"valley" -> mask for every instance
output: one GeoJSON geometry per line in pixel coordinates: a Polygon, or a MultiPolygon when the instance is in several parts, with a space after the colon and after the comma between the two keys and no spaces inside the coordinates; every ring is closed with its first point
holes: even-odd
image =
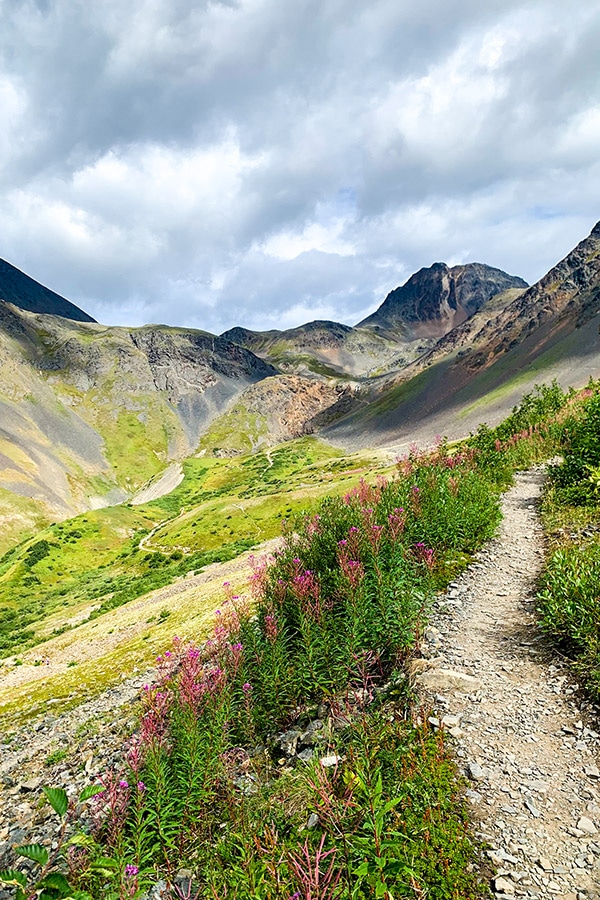
{"type": "Polygon", "coordinates": [[[173,632],[190,637],[208,629],[214,610],[223,599],[222,581],[235,579],[242,589],[251,571],[248,560],[250,547],[259,553],[280,534],[283,521],[312,508],[322,496],[349,491],[363,477],[389,473],[395,461],[389,453],[340,456],[329,446],[307,436],[264,452],[227,458],[191,457],[183,463],[184,480],[170,493],[146,503],[127,504],[90,511],[47,528],[5,554],[0,561],[0,721],[6,726],[12,712],[31,714],[47,697],[64,697],[77,702],[143,664],[149,664],[173,632]],[[42,679],[44,684],[32,693],[31,683],[42,679]]]}
{"type": "MultiPolygon", "coordinates": [[[[192,329],[150,325],[135,329],[105,326],[5,263],[0,275],[0,724],[4,736],[0,809],[41,784],[46,767],[60,786],[46,797],[60,817],[67,812],[66,778],[78,786],[100,778],[104,823],[97,832],[81,799],[86,857],[74,875],[79,900],[152,896],[162,882],[167,896],[225,897],[233,878],[244,899],[286,897],[299,885],[305,893],[320,859],[329,859],[321,898],[392,897],[481,900],[490,884],[497,896],[556,897],[555,884],[593,900],[597,796],[577,774],[577,821],[567,823],[568,807],[550,791],[546,807],[525,790],[524,810],[552,825],[539,841],[529,838],[516,779],[506,788],[517,804],[480,817],[477,782],[502,780],[493,767],[507,738],[480,740],[477,710],[497,700],[480,688],[522,647],[512,634],[501,638],[487,597],[497,591],[508,620],[539,630],[554,674],[553,645],[571,657],[563,681],[578,677],[592,699],[598,695],[597,565],[600,365],[600,222],[573,251],[534,286],[490,266],[433,264],[390,293],[375,313],[353,327],[321,320],[284,331],[254,332],[238,326],[219,336],[192,329]],[[561,827],[574,847],[585,841],[585,861],[562,872],[561,827]],[[535,503],[541,483],[549,555],[543,560],[535,503]],[[418,692],[444,673],[442,652],[459,671],[429,695],[418,692]],[[55,744],[62,728],[86,759],[55,744]],[[480,639],[484,647],[486,673],[472,659],[480,639]],[[538,595],[527,577],[534,563],[543,587],[538,595]],[[503,813],[510,818],[511,842],[502,843],[503,813]],[[539,876],[535,853],[554,857],[539,876]],[[12,780],[24,764],[29,786],[12,780]]],[[[38,863],[44,856],[40,831],[41,819],[24,800],[29,835],[11,810],[0,850],[3,865],[11,847],[38,863]]],[[[557,742],[541,728],[539,736],[508,739],[523,773],[530,742],[551,751],[557,742]]],[[[584,750],[595,773],[594,703],[584,698],[579,708],[589,724],[584,750]]],[[[548,671],[514,664],[515,683],[538,681],[534,694],[542,696],[548,671]]],[[[512,705],[501,727],[512,736],[512,720],[539,721],[526,703],[512,705]]],[[[556,728],[563,729],[575,706],[557,701],[556,728]]]]}

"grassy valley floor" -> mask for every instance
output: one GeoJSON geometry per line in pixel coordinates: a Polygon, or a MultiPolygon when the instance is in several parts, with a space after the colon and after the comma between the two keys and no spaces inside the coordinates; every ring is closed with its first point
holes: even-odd
{"type": "Polygon", "coordinates": [[[264,452],[231,458],[191,458],[183,464],[184,478],[174,491],[143,504],[127,505],[92,511],[53,526],[19,544],[0,560],[0,647],[5,658],[0,663],[0,723],[8,728],[8,722],[42,711],[47,700],[59,698],[69,705],[100,691],[132,671],[150,664],[174,634],[196,639],[211,630],[214,611],[224,601],[223,582],[244,586],[252,572],[248,556],[268,554],[281,530],[281,521],[313,506],[323,495],[350,490],[362,477],[388,473],[394,464],[387,454],[340,456],[330,447],[309,437],[264,452]]]}

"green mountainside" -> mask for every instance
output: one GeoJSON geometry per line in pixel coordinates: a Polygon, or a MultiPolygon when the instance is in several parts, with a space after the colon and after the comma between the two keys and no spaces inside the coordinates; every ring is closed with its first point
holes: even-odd
{"type": "MultiPolygon", "coordinates": [[[[522,470],[553,458],[543,509],[550,550],[535,604],[543,628],[570,656],[588,690],[600,694],[598,504],[600,488],[600,222],[588,237],[531,289],[515,283],[476,289],[490,268],[434,266],[416,275],[442,286],[410,326],[427,344],[407,363],[406,320],[355,328],[324,322],[264,335],[236,329],[220,337],[182,327],[113,328],[0,302],[0,730],[15,773],[26,740],[60,741],[37,767],[44,775],[19,784],[3,777],[0,806],[11,813],[0,855],[0,884],[25,896],[87,900],[165,895],[279,900],[303,896],[347,900],[431,896],[432,900],[480,900],[506,882],[476,836],[481,824],[466,802],[463,772],[482,772],[444,736],[455,716],[423,715],[422,696],[416,701],[414,674],[440,662],[430,617],[443,596],[444,616],[451,616],[458,577],[494,534],[502,515],[501,494],[522,470]],[[134,678],[142,697],[118,711],[125,744],[103,744],[106,726],[93,704],[134,678]],[[70,747],[60,714],[77,715],[92,700],[70,747]],[[88,730],[97,745],[86,759],[78,751],[80,736],[88,730]],[[63,824],[54,830],[41,806],[44,797],[63,824]],[[27,820],[25,791],[38,806],[27,820]],[[429,446],[398,452],[410,440],[429,446]],[[66,851],[74,827],[83,828],[72,847],[66,851]],[[471,307],[459,287],[474,289],[471,307]]],[[[447,669],[448,675],[474,688],[476,677],[447,669]]]]}
{"type": "Polygon", "coordinates": [[[80,323],[53,316],[28,313],[4,302],[0,306],[0,487],[8,503],[1,511],[4,520],[3,537],[26,533],[41,520],[50,521],[83,510],[122,501],[174,460],[181,460],[195,449],[205,428],[245,387],[276,373],[273,367],[233,343],[199,331],[153,326],[138,329],[110,328],[93,323],[80,323]]]}

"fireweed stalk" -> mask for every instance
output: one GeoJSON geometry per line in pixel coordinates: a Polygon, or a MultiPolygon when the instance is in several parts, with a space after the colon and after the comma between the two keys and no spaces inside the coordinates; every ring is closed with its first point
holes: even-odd
{"type": "MultiPolygon", "coordinates": [[[[363,481],[343,498],[326,498],[316,514],[289,524],[284,533],[283,547],[267,562],[255,559],[251,582],[252,608],[226,590],[227,599],[217,614],[213,635],[202,648],[179,641],[159,661],[157,683],[143,692],[140,737],[130,751],[125,821],[114,809],[104,823],[103,840],[120,859],[138,867],[140,884],[156,864],[166,872],[213,844],[236,804],[231,759],[291,723],[309,703],[329,702],[368,682],[370,694],[397,669],[414,645],[430,594],[445,574],[446,560],[457,551],[470,552],[492,533],[498,517],[497,496],[476,473],[475,454],[466,451],[453,458],[441,447],[433,459],[414,454],[399,462],[399,477],[370,485],[363,481]]],[[[314,889],[317,869],[331,897],[340,888],[339,861],[349,853],[318,842],[287,855],[287,871],[296,884],[314,889]]]]}

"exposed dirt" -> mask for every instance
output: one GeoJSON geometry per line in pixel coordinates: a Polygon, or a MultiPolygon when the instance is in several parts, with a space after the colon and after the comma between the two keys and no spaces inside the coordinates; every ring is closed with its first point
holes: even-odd
{"type": "Polygon", "coordinates": [[[183,481],[184,475],[183,469],[180,463],[176,463],[169,466],[158,479],[147,485],[135,494],[129,502],[133,505],[141,505],[158,499],[170,493],[183,481]]]}

